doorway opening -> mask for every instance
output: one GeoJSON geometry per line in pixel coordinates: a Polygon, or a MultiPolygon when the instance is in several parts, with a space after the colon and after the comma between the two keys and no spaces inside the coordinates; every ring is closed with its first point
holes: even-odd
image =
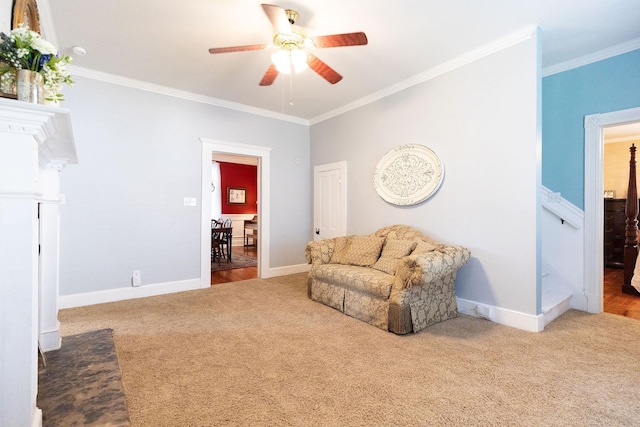
{"type": "Polygon", "coordinates": [[[257,177],[258,157],[244,156],[217,153],[213,153],[212,160],[211,193],[212,193],[211,218],[219,223],[232,228],[232,240],[221,248],[229,253],[222,254],[217,260],[212,257],[211,275],[211,285],[232,282],[257,278],[257,235],[259,231],[257,227],[257,177]],[[229,200],[229,189],[242,190],[242,200],[234,201],[229,200]]]}
{"type": "Polygon", "coordinates": [[[640,122],[613,126],[603,128],[604,152],[603,158],[604,206],[604,260],[603,307],[604,312],[640,319],[640,298],[635,295],[630,295],[622,292],[622,285],[624,281],[624,254],[626,207],[627,190],[629,183],[629,169],[630,149],[631,145],[640,146],[640,122]]]}
{"type": "Polygon", "coordinates": [[[604,129],[619,125],[640,122],[640,108],[631,109],[586,116],[584,121],[585,135],[584,145],[585,153],[585,175],[584,232],[584,289],[587,300],[587,311],[593,313],[599,313],[603,312],[604,254],[603,242],[604,228],[604,208],[603,204],[604,186],[604,129]]]}
{"type": "Polygon", "coordinates": [[[259,237],[257,241],[257,278],[263,278],[270,277],[269,270],[269,247],[270,235],[269,231],[270,221],[270,183],[269,179],[270,173],[270,148],[204,138],[200,138],[202,144],[201,171],[202,183],[201,206],[201,264],[200,287],[205,288],[211,286],[211,185],[212,163],[214,153],[227,155],[251,157],[256,158],[258,167],[257,180],[257,204],[259,237]]]}

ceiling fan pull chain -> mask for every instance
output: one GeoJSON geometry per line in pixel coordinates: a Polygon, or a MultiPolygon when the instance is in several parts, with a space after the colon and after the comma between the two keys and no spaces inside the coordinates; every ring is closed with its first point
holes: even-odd
{"type": "Polygon", "coordinates": [[[280,83],[281,89],[281,108],[283,115],[285,112],[285,106],[284,108],[285,100],[285,84],[283,80],[281,84],[280,83]]]}
{"type": "Polygon", "coordinates": [[[291,73],[290,76],[290,98],[289,105],[292,106],[294,105],[294,94],[293,87],[294,73],[291,73]]]}

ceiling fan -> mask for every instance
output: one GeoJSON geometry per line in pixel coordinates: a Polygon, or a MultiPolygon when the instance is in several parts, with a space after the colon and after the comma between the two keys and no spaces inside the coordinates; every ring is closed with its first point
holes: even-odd
{"type": "Polygon", "coordinates": [[[332,84],[338,83],[342,78],[340,74],[306,49],[313,48],[322,48],[363,45],[368,43],[365,33],[359,32],[311,37],[307,36],[303,29],[294,24],[299,15],[295,10],[285,9],[274,5],[262,4],[263,9],[274,29],[273,44],[258,44],[232,47],[212,48],[208,52],[212,54],[268,49],[274,47],[278,49],[272,56],[272,63],[268,68],[260,83],[261,86],[268,86],[272,84],[280,72],[290,74],[308,67],[332,84]]]}

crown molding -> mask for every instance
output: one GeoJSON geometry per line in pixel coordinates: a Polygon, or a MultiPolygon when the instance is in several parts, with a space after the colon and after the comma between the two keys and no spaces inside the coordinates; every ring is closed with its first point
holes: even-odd
{"type": "Polygon", "coordinates": [[[77,76],[150,92],[220,107],[275,119],[308,126],[310,122],[305,119],[293,116],[282,114],[267,110],[203,95],[168,87],[147,82],[91,69],[69,64],[66,69],[74,76],[77,76]]]}
{"type": "Polygon", "coordinates": [[[338,108],[327,113],[311,119],[310,123],[315,124],[371,103],[411,87],[422,83],[481,59],[495,53],[525,41],[531,38],[538,32],[538,26],[531,26],[520,31],[494,41],[443,63],[437,66],[408,78],[396,84],[338,108]]]}
{"type": "Polygon", "coordinates": [[[73,75],[152,92],[217,106],[303,125],[315,124],[371,103],[454,70],[529,39],[537,33],[539,27],[531,26],[523,30],[497,40],[409,78],[396,84],[309,120],[219,99],[120,76],[73,65],[67,65],[68,71],[73,75]]]}
{"type": "MultiPolygon", "coordinates": [[[[447,73],[529,39],[538,31],[538,27],[531,26],[478,48],[400,82],[309,120],[229,101],[116,75],[73,65],[67,65],[68,71],[73,75],[183,99],[293,123],[308,126],[324,121],[374,102],[447,73]]],[[[542,77],[566,71],[626,53],[640,48],[640,37],[585,56],[544,68],[542,72],[542,77]]]]}
{"type": "Polygon", "coordinates": [[[616,56],[635,50],[640,49],[640,38],[636,38],[587,55],[583,56],[551,66],[543,68],[542,72],[542,76],[545,77],[573,69],[616,56]]]}

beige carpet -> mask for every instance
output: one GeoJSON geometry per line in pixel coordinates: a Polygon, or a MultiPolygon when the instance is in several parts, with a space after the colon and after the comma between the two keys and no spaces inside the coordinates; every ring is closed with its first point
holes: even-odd
{"type": "Polygon", "coordinates": [[[264,280],[257,279],[215,286],[209,289],[60,311],[63,335],[112,327],[132,426],[500,426],[640,426],[640,321],[609,314],[594,315],[570,310],[540,333],[530,333],[465,316],[441,323],[413,335],[395,336],[307,299],[304,274],[264,280]]]}

